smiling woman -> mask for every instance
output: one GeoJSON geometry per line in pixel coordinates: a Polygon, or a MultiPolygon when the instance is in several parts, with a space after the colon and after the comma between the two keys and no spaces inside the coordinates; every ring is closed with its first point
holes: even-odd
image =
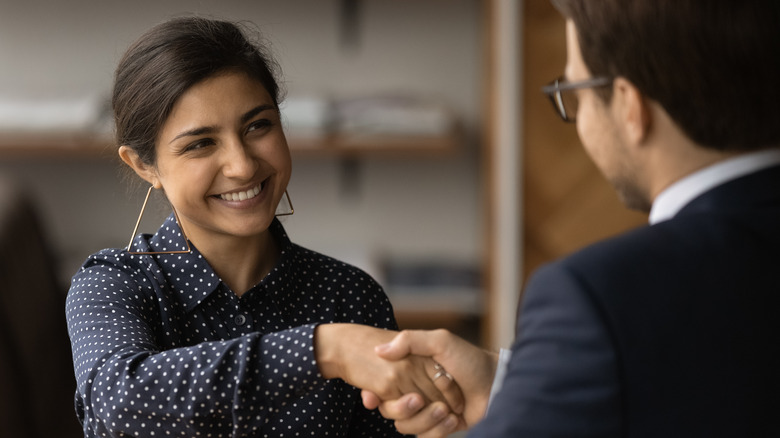
{"type": "Polygon", "coordinates": [[[221,278],[237,295],[241,295],[268,274],[275,263],[275,242],[269,231],[278,204],[285,192],[291,173],[290,155],[275,102],[260,81],[237,69],[226,69],[193,85],[179,96],[157,137],[158,146],[154,164],[144,162],[131,146],[121,146],[118,151],[122,159],[144,179],[156,188],[163,188],[167,197],[178,213],[179,225],[221,278]],[[267,248],[260,254],[257,248],[267,248]]]}
{"type": "Polygon", "coordinates": [[[173,434],[185,436],[395,436],[393,423],[362,407],[358,387],[368,389],[391,400],[409,392],[422,393],[427,401],[444,401],[460,413],[463,398],[457,386],[431,378],[437,373],[431,358],[414,357],[395,363],[378,359],[372,348],[393,338],[396,325],[391,306],[380,286],[363,271],[292,243],[274,213],[291,176],[291,160],[278,109],[280,95],[271,59],[233,23],[189,17],[171,20],[150,30],[131,46],[117,67],[113,99],[118,153],[123,161],[154,188],[163,191],[174,210],[155,235],[135,235],[128,249],[106,249],[90,256],[73,278],[66,308],[77,382],[76,405],[85,436],[147,436],[173,434]]]}

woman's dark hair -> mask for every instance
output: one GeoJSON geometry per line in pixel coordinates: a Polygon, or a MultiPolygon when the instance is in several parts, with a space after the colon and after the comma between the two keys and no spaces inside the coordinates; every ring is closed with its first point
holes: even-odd
{"type": "Polygon", "coordinates": [[[780,2],[776,0],[551,0],[560,12],[575,23],[583,60],[593,76],[625,77],[646,95],[660,104],[690,139],[702,146],[722,150],[753,150],[780,144],[779,102],[780,96],[780,2]]]}
{"type": "Polygon", "coordinates": [[[124,145],[133,149],[145,164],[155,165],[155,140],[178,98],[192,86],[223,71],[234,70],[240,71],[259,81],[265,88],[278,108],[281,91],[276,79],[277,65],[262,46],[249,40],[238,24],[225,21],[196,17],[184,17],[173,19],[153,27],[131,45],[119,63],[115,75],[112,103],[116,126],[116,140],[118,145],[124,145]]]}

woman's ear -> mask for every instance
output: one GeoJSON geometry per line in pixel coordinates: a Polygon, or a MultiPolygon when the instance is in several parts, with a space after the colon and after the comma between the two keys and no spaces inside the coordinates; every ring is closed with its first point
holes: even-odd
{"type": "Polygon", "coordinates": [[[118,153],[123,162],[133,169],[136,174],[151,184],[156,188],[160,188],[160,184],[156,169],[152,166],[143,162],[140,158],[136,151],[129,147],[124,145],[119,147],[118,153]]]}
{"type": "Polygon", "coordinates": [[[614,80],[613,97],[613,105],[618,111],[617,115],[624,126],[626,135],[628,140],[635,144],[642,144],[649,134],[652,122],[652,115],[648,100],[636,86],[625,78],[619,77],[614,80]]]}

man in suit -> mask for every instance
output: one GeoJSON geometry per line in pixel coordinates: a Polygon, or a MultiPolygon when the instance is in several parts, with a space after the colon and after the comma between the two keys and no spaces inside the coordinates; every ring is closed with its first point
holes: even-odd
{"type": "MultiPolygon", "coordinates": [[[[773,413],[780,407],[780,37],[780,3],[775,0],[553,0],[566,19],[567,59],[565,75],[545,88],[564,121],[575,122],[583,146],[628,207],[649,212],[649,225],[598,243],[538,269],[526,286],[510,357],[496,375],[496,357],[444,331],[409,331],[376,351],[392,360],[410,353],[432,356],[448,374],[436,374],[436,385],[459,384],[466,398],[466,410],[459,426],[471,427],[470,437],[699,437],[780,436],[780,424],[773,413]]],[[[398,429],[425,437],[443,436],[457,428],[456,418],[442,405],[421,406],[414,394],[381,403],[371,393],[364,393],[364,403],[397,420],[398,429]]]]}

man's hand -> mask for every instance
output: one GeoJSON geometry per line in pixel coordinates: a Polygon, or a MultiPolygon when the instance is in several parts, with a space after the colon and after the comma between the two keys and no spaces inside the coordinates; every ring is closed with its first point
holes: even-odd
{"type": "Polygon", "coordinates": [[[447,406],[454,412],[461,413],[464,407],[464,398],[458,385],[447,383],[445,378],[432,379],[436,374],[435,363],[431,358],[414,355],[408,355],[391,360],[384,359],[375,353],[375,347],[390,341],[396,336],[397,332],[356,324],[322,324],[315,329],[315,355],[320,371],[325,379],[340,378],[354,386],[371,391],[382,400],[392,400],[397,399],[408,393],[415,393],[422,397],[421,405],[438,401],[447,406]]]}
{"type": "Polygon", "coordinates": [[[444,368],[454,381],[442,376],[435,381],[437,388],[444,389],[450,385],[459,385],[465,399],[465,404],[461,422],[457,422],[457,427],[453,428],[453,418],[442,404],[432,403],[423,407],[421,403],[415,402],[414,395],[410,394],[395,400],[382,399],[373,393],[363,391],[363,404],[370,409],[378,407],[384,417],[396,420],[396,427],[403,433],[417,434],[424,438],[444,436],[457,429],[470,427],[483,418],[489,399],[491,386],[494,378],[498,359],[497,354],[490,353],[475,346],[445,330],[423,331],[406,330],[400,333],[389,343],[377,346],[375,350],[380,357],[390,360],[400,360],[410,355],[429,356],[444,368]]]}

